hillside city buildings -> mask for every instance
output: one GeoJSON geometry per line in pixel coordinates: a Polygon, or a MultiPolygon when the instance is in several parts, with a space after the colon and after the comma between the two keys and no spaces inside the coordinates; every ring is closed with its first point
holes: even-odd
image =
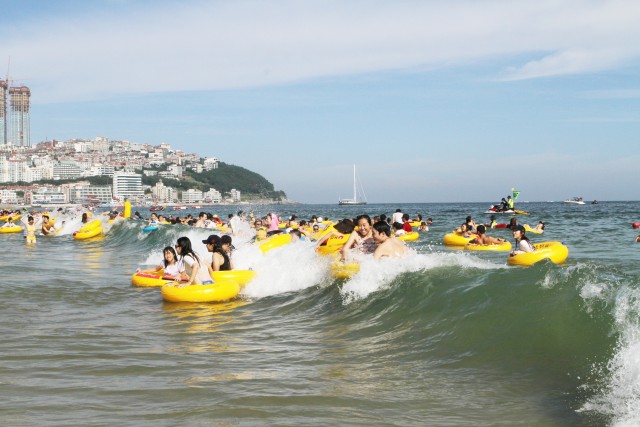
{"type": "Polygon", "coordinates": [[[218,203],[225,202],[236,203],[241,201],[241,192],[234,189],[224,195],[212,187],[206,193],[195,189],[180,192],[174,188],[163,185],[162,178],[180,180],[186,170],[200,172],[217,168],[220,162],[214,157],[202,159],[198,154],[188,154],[180,150],[175,150],[168,144],[153,145],[131,143],[127,141],[112,141],[100,136],[93,140],[45,141],[35,145],[6,143],[0,144],[0,182],[6,187],[0,188],[0,204],[22,203],[35,206],[62,203],[88,203],[108,205],[121,205],[126,197],[136,204],[207,203],[218,203]],[[92,185],[81,178],[107,176],[112,185],[92,185]],[[76,182],[54,185],[23,185],[42,180],[76,180],[76,182]],[[160,177],[155,186],[146,186],[141,183],[143,175],[160,177]]]}

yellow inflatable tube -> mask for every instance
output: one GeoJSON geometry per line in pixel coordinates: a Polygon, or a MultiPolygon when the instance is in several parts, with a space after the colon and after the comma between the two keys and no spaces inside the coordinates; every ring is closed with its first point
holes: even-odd
{"type": "Polygon", "coordinates": [[[241,288],[247,285],[255,276],[255,271],[251,270],[230,270],[228,271],[214,271],[211,276],[214,282],[232,281],[238,283],[241,288]]]}
{"type": "Polygon", "coordinates": [[[291,242],[291,235],[283,233],[281,233],[269,237],[258,246],[263,253],[263,254],[271,250],[289,243],[291,242]]]}
{"type": "Polygon", "coordinates": [[[331,264],[331,274],[334,278],[345,279],[351,278],[355,274],[360,271],[360,264],[356,262],[345,263],[341,262],[335,262],[331,264]]]}
{"type": "Polygon", "coordinates": [[[9,215],[0,216],[0,221],[6,221],[10,218],[11,218],[15,221],[19,219],[22,216],[19,214],[7,214],[9,215]]]}
{"type": "Polygon", "coordinates": [[[15,233],[23,231],[24,230],[20,227],[16,225],[12,227],[1,227],[0,229],[0,233],[4,234],[5,233],[15,233]]]}
{"type": "Polygon", "coordinates": [[[525,266],[530,266],[544,259],[548,259],[556,264],[562,264],[568,257],[569,252],[567,247],[560,242],[554,241],[544,242],[534,244],[535,249],[533,252],[523,253],[508,257],[507,262],[510,265],[525,266]]]}
{"type": "Polygon", "coordinates": [[[326,242],[324,242],[321,246],[317,247],[317,253],[323,255],[327,255],[335,253],[342,249],[342,248],[350,237],[350,234],[341,234],[330,237],[326,242]]]}
{"type": "Polygon", "coordinates": [[[406,241],[414,241],[418,239],[419,237],[419,233],[414,231],[399,235],[395,237],[397,237],[401,240],[406,241]]]}
{"type": "Polygon", "coordinates": [[[132,275],[132,285],[140,287],[158,287],[162,286],[168,282],[174,281],[174,279],[170,277],[164,277],[164,270],[152,271],[143,271],[137,272],[132,275]]]}
{"type": "Polygon", "coordinates": [[[221,281],[213,284],[203,285],[192,285],[180,287],[173,282],[168,283],[162,286],[161,291],[162,296],[165,301],[174,302],[223,302],[234,298],[240,293],[240,286],[237,282],[229,281],[221,281]]]}
{"type": "Polygon", "coordinates": [[[464,250],[485,251],[509,251],[513,248],[509,241],[505,241],[501,244],[475,244],[469,243],[464,246],[464,250]]]}
{"type": "Polygon", "coordinates": [[[533,228],[532,228],[528,225],[524,225],[525,231],[529,233],[540,234],[541,234],[545,231],[542,230],[540,230],[533,228]]]}
{"type": "Polygon", "coordinates": [[[78,231],[74,232],[73,237],[78,240],[81,240],[90,238],[95,237],[103,233],[100,220],[95,220],[86,224],[78,231]]]}
{"type": "Polygon", "coordinates": [[[448,246],[465,246],[471,240],[475,238],[475,235],[471,235],[468,237],[464,237],[460,234],[454,232],[446,234],[443,238],[443,243],[448,246]]]}

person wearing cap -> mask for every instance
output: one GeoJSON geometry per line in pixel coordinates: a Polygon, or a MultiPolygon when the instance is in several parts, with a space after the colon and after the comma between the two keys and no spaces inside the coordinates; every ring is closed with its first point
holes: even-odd
{"type": "Polygon", "coordinates": [[[516,242],[516,249],[510,252],[510,256],[524,253],[533,252],[535,249],[533,245],[530,241],[525,235],[526,232],[524,226],[520,225],[516,225],[512,227],[513,236],[516,242]]]}
{"type": "Polygon", "coordinates": [[[210,235],[207,239],[202,242],[206,244],[208,251],[212,253],[212,258],[211,265],[208,266],[209,272],[218,271],[227,271],[233,269],[228,251],[230,252],[231,246],[231,237],[227,235],[221,237],[217,235],[210,235]]]}

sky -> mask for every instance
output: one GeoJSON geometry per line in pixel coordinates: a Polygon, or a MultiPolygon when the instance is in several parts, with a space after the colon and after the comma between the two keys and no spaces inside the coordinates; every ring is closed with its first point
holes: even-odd
{"type": "Polygon", "coordinates": [[[55,2],[0,0],[0,77],[31,88],[31,142],[99,137],[156,145],[161,143],[257,171],[293,200],[303,203],[336,203],[339,198],[353,197],[353,166],[369,203],[497,202],[515,187],[520,191],[519,201],[557,201],[577,196],[590,200],[640,200],[640,2],[633,0],[514,0],[388,1],[376,0],[272,1],[60,0],[55,2]]]}

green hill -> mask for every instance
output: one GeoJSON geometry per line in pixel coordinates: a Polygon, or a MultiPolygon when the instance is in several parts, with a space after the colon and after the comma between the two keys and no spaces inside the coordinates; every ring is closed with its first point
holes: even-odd
{"type": "Polygon", "coordinates": [[[143,176],[143,184],[154,186],[161,179],[165,185],[170,186],[182,191],[192,188],[204,191],[214,188],[224,194],[233,189],[240,191],[243,199],[255,197],[265,199],[271,199],[275,201],[279,201],[286,200],[286,194],[282,191],[276,191],[271,183],[261,175],[239,166],[219,162],[219,168],[199,173],[191,171],[186,171],[182,180],[177,180],[162,178],[155,176],[143,176]]]}

